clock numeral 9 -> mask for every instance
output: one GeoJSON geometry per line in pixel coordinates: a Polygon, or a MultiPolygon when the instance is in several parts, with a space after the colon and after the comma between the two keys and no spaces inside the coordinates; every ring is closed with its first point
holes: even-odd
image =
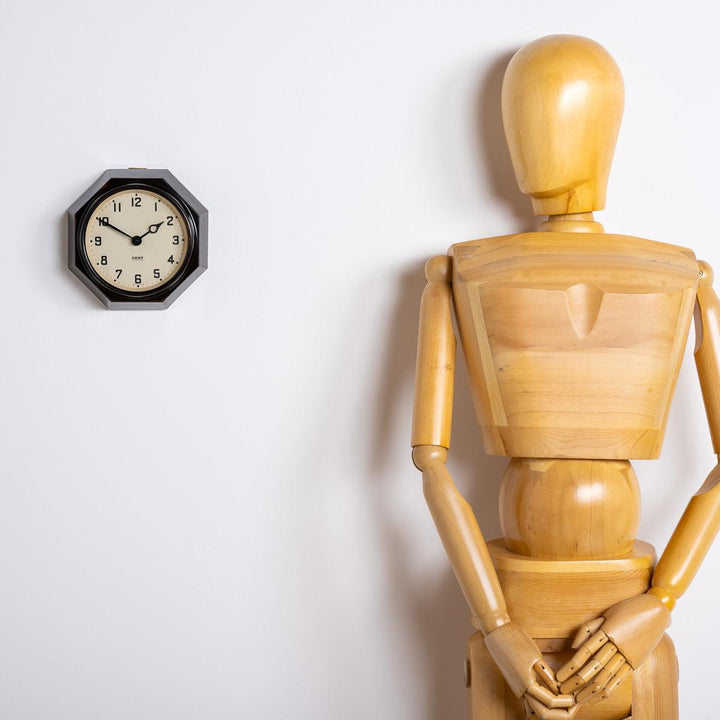
{"type": "Polygon", "coordinates": [[[94,239],[94,245],[97,246],[101,246],[102,244],[102,239],[100,236],[96,236],[94,239]]]}
{"type": "Polygon", "coordinates": [[[160,271],[157,267],[155,270],[154,268],[153,275],[154,279],[160,279],[161,275],[160,276],[160,271]]]}
{"type": "Polygon", "coordinates": [[[108,259],[106,255],[102,255],[100,259],[100,264],[103,265],[107,265],[108,263],[108,259]]]}
{"type": "Polygon", "coordinates": [[[142,196],[136,196],[131,198],[131,206],[134,207],[141,207],[142,196]]]}
{"type": "Polygon", "coordinates": [[[101,226],[105,226],[109,225],[109,219],[106,215],[102,217],[96,217],[96,221],[97,220],[99,225],[101,226]]]}
{"type": "Polygon", "coordinates": [[[142,282],[142,278],[141,274],[136,274],[134,278],[134,282],[138,285],[140,285],[142,282]]]}
{"type": "Polygon", "coordinates": [[[176,236],[173,236],[172,244],[175,245],[179,245],[180,240],[179,236],[175,235],[176,236]]]}

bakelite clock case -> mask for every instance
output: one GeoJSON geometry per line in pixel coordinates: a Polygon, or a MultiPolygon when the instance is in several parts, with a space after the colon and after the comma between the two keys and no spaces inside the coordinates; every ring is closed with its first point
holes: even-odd
{"type": "Polygon", "coordinates": [[[208,211],[186,187],[179,182],[168,169],[107,169],[68,210],[68,267],[101,301],[110,310],[136,310],[167,309],[207,267],[208,249],[208,211]],[[84,242],[85,231],[93,211],[103,199],[119,191],[132,189],[146,190],[159,194],[175,205],[182,214],[188,230],[188,246],[182,266],[169,280],[158,287],[145,291],[128,291],[111,285],[93,270],[88,258],[84,242]]]}

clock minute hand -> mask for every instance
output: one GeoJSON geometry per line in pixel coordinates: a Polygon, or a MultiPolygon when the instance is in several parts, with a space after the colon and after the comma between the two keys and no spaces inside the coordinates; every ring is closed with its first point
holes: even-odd
{"type": "Polygon", "coordinates": [[[144,238],[145,236],[149,234],[153,234],[157,232],[159,228],[165,221],[162,221],[155,224],[150,225],[148,229],[144,234],[140,236],[140,238],[144,238]]]}
{"type": "Polygon", "coordinates": [[[108,222],[104,222],[103,225],[109,227],[122,234],[131,239],[134,237],[130,235],[129,234],[113,225],[108,222]]]}

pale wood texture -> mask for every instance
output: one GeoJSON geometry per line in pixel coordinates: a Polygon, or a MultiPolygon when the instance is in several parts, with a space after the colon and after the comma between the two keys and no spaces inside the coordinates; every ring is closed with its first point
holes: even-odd
{"type": "Polygon", "coordinates": [[[449,448],[450,440],[456,343],[452,326],[451,303],[451,266],[449,257],[440,256],[431,259],[427,262],[425,270],[428,282],[421,301],[412,432],[412,445],[435,445],[449,448]]]}
{"type": "Polygon", "coordinates": [[[620,72],[614,60],[602,46],[587,39],[573,36],[549,36],[529,44],[516,53],[506,69],[502,91],[502,108],[505,133],[518,184],[523,193],[530,195],[536,216],[589,212],[604,208],[607,182],[624,106],[624,87],[620,72]]]}
{"type": "Polygon", "coordinates": [[[515,695],[519,698],[535,681],[533,666],[542,659],[536,645],[527,642],[527,635],[516,623],[508,622],[486,635],[485,643],[497,666],[505,678],[508,685],[515,695]]]}
{"type": "MultiPolygon", "coordinates": [[[[673,643],[666,634],[647,661],[635,671],[632,684],[633,689],[632,698],[633,707],[632,720],[679,720],[678,687],[678,664],[673,643]]],[[[707,714],[712,717],[713,712],[707,714]]]]}
{"type": "Polygon", "coordinates": [[[471,720],[525,720],[526,716],[522,702],[512,694],[494,660],[486,648],[482,633],[478,632],[470,638],[467,648],[467,660],[470,668],[468,689],[471,720]]]}
{"type": "Polygon", "coordinates": [[[488,545],[504,595],[510,619],[519,623],[535,638],[564,638],[564,647],[569,648],[571,640],[581,625],[602,615],[611,606],[628,598],[646,592],[649,586],[655,554],[652,545],[638,541],[631,552],[622,557],[603,560],[549,560],[518,555],[508,550],[502,540],[492,540],[488,545]]]}
{"type": "Polygon", "coordinates": [[[658,456],[694,307],[698,268],[691,250],[628,236],[571,232],[541,232],[492,238],[454,245],[451,249],[454,262],[453,289],[458,325],[466,357],[476,409],[487,453],[520,457],[548,458],[559,457],[618,459],[649,458],[658,456]]]}
{"type": "Polygon", "coordinates": [[[605,620],[601,629],[615,647],[619,650],[630,665],[636,669],[645,661],[648,655],[657,644],[670,623],[669,611],[657,598],[649,594],[644,594],[625,601],[612,607],[604,613],[605,620]]]}
{"type": "Polygon", "coordinates": [[[458,491],[444,463],[446,454],[443,448],[423,446],[414,448],[413,457],[416,465],[422,470],[424,493],[434,521],[454,571],[472,614],[473,624],[486,634],[509,621],[504,600],[496,574],[483,537],[471,508],[458,491]]]}
{"type": "Polygon", "coordinates": [[[632,551],[640,518],[640,492],[635,474],[629,461],[601,460],[542,460],[513,458],[505,470],[500,498],[501,527],[508,549],[519,554],[548,559],[591,559],[619,557],[632,551]]]}

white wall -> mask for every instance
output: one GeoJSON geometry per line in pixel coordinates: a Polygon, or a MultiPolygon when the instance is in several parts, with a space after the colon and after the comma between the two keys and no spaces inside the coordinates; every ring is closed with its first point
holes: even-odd
{"type": "MultiPolygon", "coordinates": [[[[718,6],[700,2],[664,6],[656,2],[303,1],[36,2],[3,3],[0,30],[0,193],[3,208],[0,515],[0,719],[5,720],[214,720],[234,718],[383,718],[439,720],[463,717],[462,659],[469,620],[421,497],[420,479],[409,460],[408,437],[417,313],[424,259],[454,242],[529,228],[529,204],[515,189],[500,130],[498,90],[504,65],[520,44],[549,33],[569,32],[593,36],[614,53],[627,81],[627,107],[605,212],[598,216],[607,229],[690,246],[720,267],[716,226],[720,47],[718,6]],[[67,271],[63,211],[105,168],[130,165],[170,168],[210,210],[210,269],[168,312],[110,313],[67,271]]],[[[662,548],[689,497],[714,463],[690,354],[682,371],[662,459],[636,464],[644,497],[642,536],[662,548]]],[[[683,718],[712,718],[718,671],[720,547],[716,546],[675,614],[672,632],[680,655],[683,718]]],[[[489,537],[499,532],[496,504],[504,460],[482,456],[462,370],[458,383],[452,467],[489,537]]]]}

